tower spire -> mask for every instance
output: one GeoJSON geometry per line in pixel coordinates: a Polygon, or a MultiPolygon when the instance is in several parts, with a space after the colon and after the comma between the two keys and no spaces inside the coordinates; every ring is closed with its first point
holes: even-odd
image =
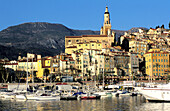
{"type": "Polygon", "coordinates": [[[110,16],[108,9],[108,7],[107,5],[105,10],[104,17],[104,23],[102,28],[101,29],[100,34],[103,35],[111,35],[111,29],[110,16]]]}
{"type": "Polygon", "coordinates": [[[106,5],[105,13],[108,12],[108,6],[106,5]]]}

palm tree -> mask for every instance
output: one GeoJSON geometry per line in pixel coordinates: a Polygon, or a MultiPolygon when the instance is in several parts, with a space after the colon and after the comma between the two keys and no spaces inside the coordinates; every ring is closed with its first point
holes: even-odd
{"type": "MultiPolygon", "coordinates": [[[[158,75],[158,69],[159,65],[160,64],[156,63],[157,73],[158,75]]],[[[151,79],[152,79],[152,78],[151,77],[151,79]]]]}

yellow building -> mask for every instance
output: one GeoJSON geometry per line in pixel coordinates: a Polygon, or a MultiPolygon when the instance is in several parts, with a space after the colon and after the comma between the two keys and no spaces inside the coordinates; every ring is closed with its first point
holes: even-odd
{"type": "Polygon", "coordinates": [[[27,53],[27,57],[20,58],[22,57],[20,55],[18,58],[18,69],[16,70],[21,71],[28,71],[31,77],[32,75],[36,76],[36,72],[38,71],[37,59],[40,55],[33,54],[29,53],[27,53]]]}
{"type": "Polygon", "coordinates": [[[168,71],[169,71],[169,53],[160,51],[160,49],[151,49],[144,55],[145,57],[145,59],[146,63],[145,61],[146,70],[146,74],[152,77],[155,76],[166,76],[168,71]]]}
{"type": "Polygon", "coordinates": [[[146,33],[151,35],[152,33],[152,35],[157,34],[157,29],[150,28],[148,32],[146,33]]]}
{"type": "Polygon", "coordinates": [[[72,52],[76,50],[76,46],[78,50],[79,49],[93,49],[104,48],[112,46],[114,42],[115,36],[114,32],[111,31],[111,27],[110,16],[108,9],[108,7],[106,7],[106,10],[104,14],[104,22],[103,26],[100,31],[100,35],[90,35],[74,36],[66,36],[65,39],[65,53],[71,54],[72,52]]]}
{"type": "Polygon", "coordinates": [[[46,72],[44,71],[46,71],[50,74],[52,71],[52,57],[45,57],[43,58],[39,58],[37,61],[38,65],[38,69],[37,76],[39,78],[43,78],[43,75],[44,77],[46,72]]]}

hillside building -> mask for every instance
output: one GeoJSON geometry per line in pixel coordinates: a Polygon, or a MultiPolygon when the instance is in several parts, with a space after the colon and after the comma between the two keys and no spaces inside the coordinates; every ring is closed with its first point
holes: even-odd
{"type": "Polygon", "coordinates": [[[109,47],[113,45],[114,43],[115,37],[115,33],[111,31],[111,27],[110,16],[108,9],[108,8],[107,6],[104,14],[104,22],[103,26],[100,31],[100,35],[90,35],[74,36],[66,36],[65,39],[65,53],[71,54],[72,52],[77,50],[80,49],[84,50],[85,49],[99,49],[109,47]]]}
{"type": "Polygon", "coordinates": [[[150,76],[150,77],[159,76],[167,76],[167,72],[169,72],[169,53],[161,51],[159,50],[161,49],[150,49],[145,55],[145,60],[146,60],[145,64],[146,68],[146,74],[150,76]]]}

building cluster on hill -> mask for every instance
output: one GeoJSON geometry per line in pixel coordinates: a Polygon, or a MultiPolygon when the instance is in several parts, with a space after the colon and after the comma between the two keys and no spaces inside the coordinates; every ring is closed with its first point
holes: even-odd
{"type": "Polygon", "coordinates": [[[28,53],[26,57],[21,58],[19,55],[18,61],[13,61],[7,62],[4,65],[5,68],[10,68],[14,70],[27,71],[29,72],[30,76],[35,76],[42,79],[44,78],[48,79],[50,77],[55,76],[55,80],[59,80],[63,77],[73,77],[74,79],[95,80],[101,81],[105,77],[105,82],[112,83],[121,79],[124,80],[131,80],[138,75],[138,79],[142,79],[145,74],[149,78],[154,79],[162,77],[166,77],[169,73],[170,69],[169,57],[170,49],[170,30],[166,29],[157,27],[157,29],[152,28],[148,30],[140,29],[136,32],[127,32],[119,38],[118,42],[116,42],[115,33],[111,29],[110,15],[107,6],[104,15],[104,22],[103,26],[100,31],[100,35],[93,35],[71,36],[65,36],[65,53],[62,53],[53,57],[41,57],[41,55],[32,54],[28,53]]]}

